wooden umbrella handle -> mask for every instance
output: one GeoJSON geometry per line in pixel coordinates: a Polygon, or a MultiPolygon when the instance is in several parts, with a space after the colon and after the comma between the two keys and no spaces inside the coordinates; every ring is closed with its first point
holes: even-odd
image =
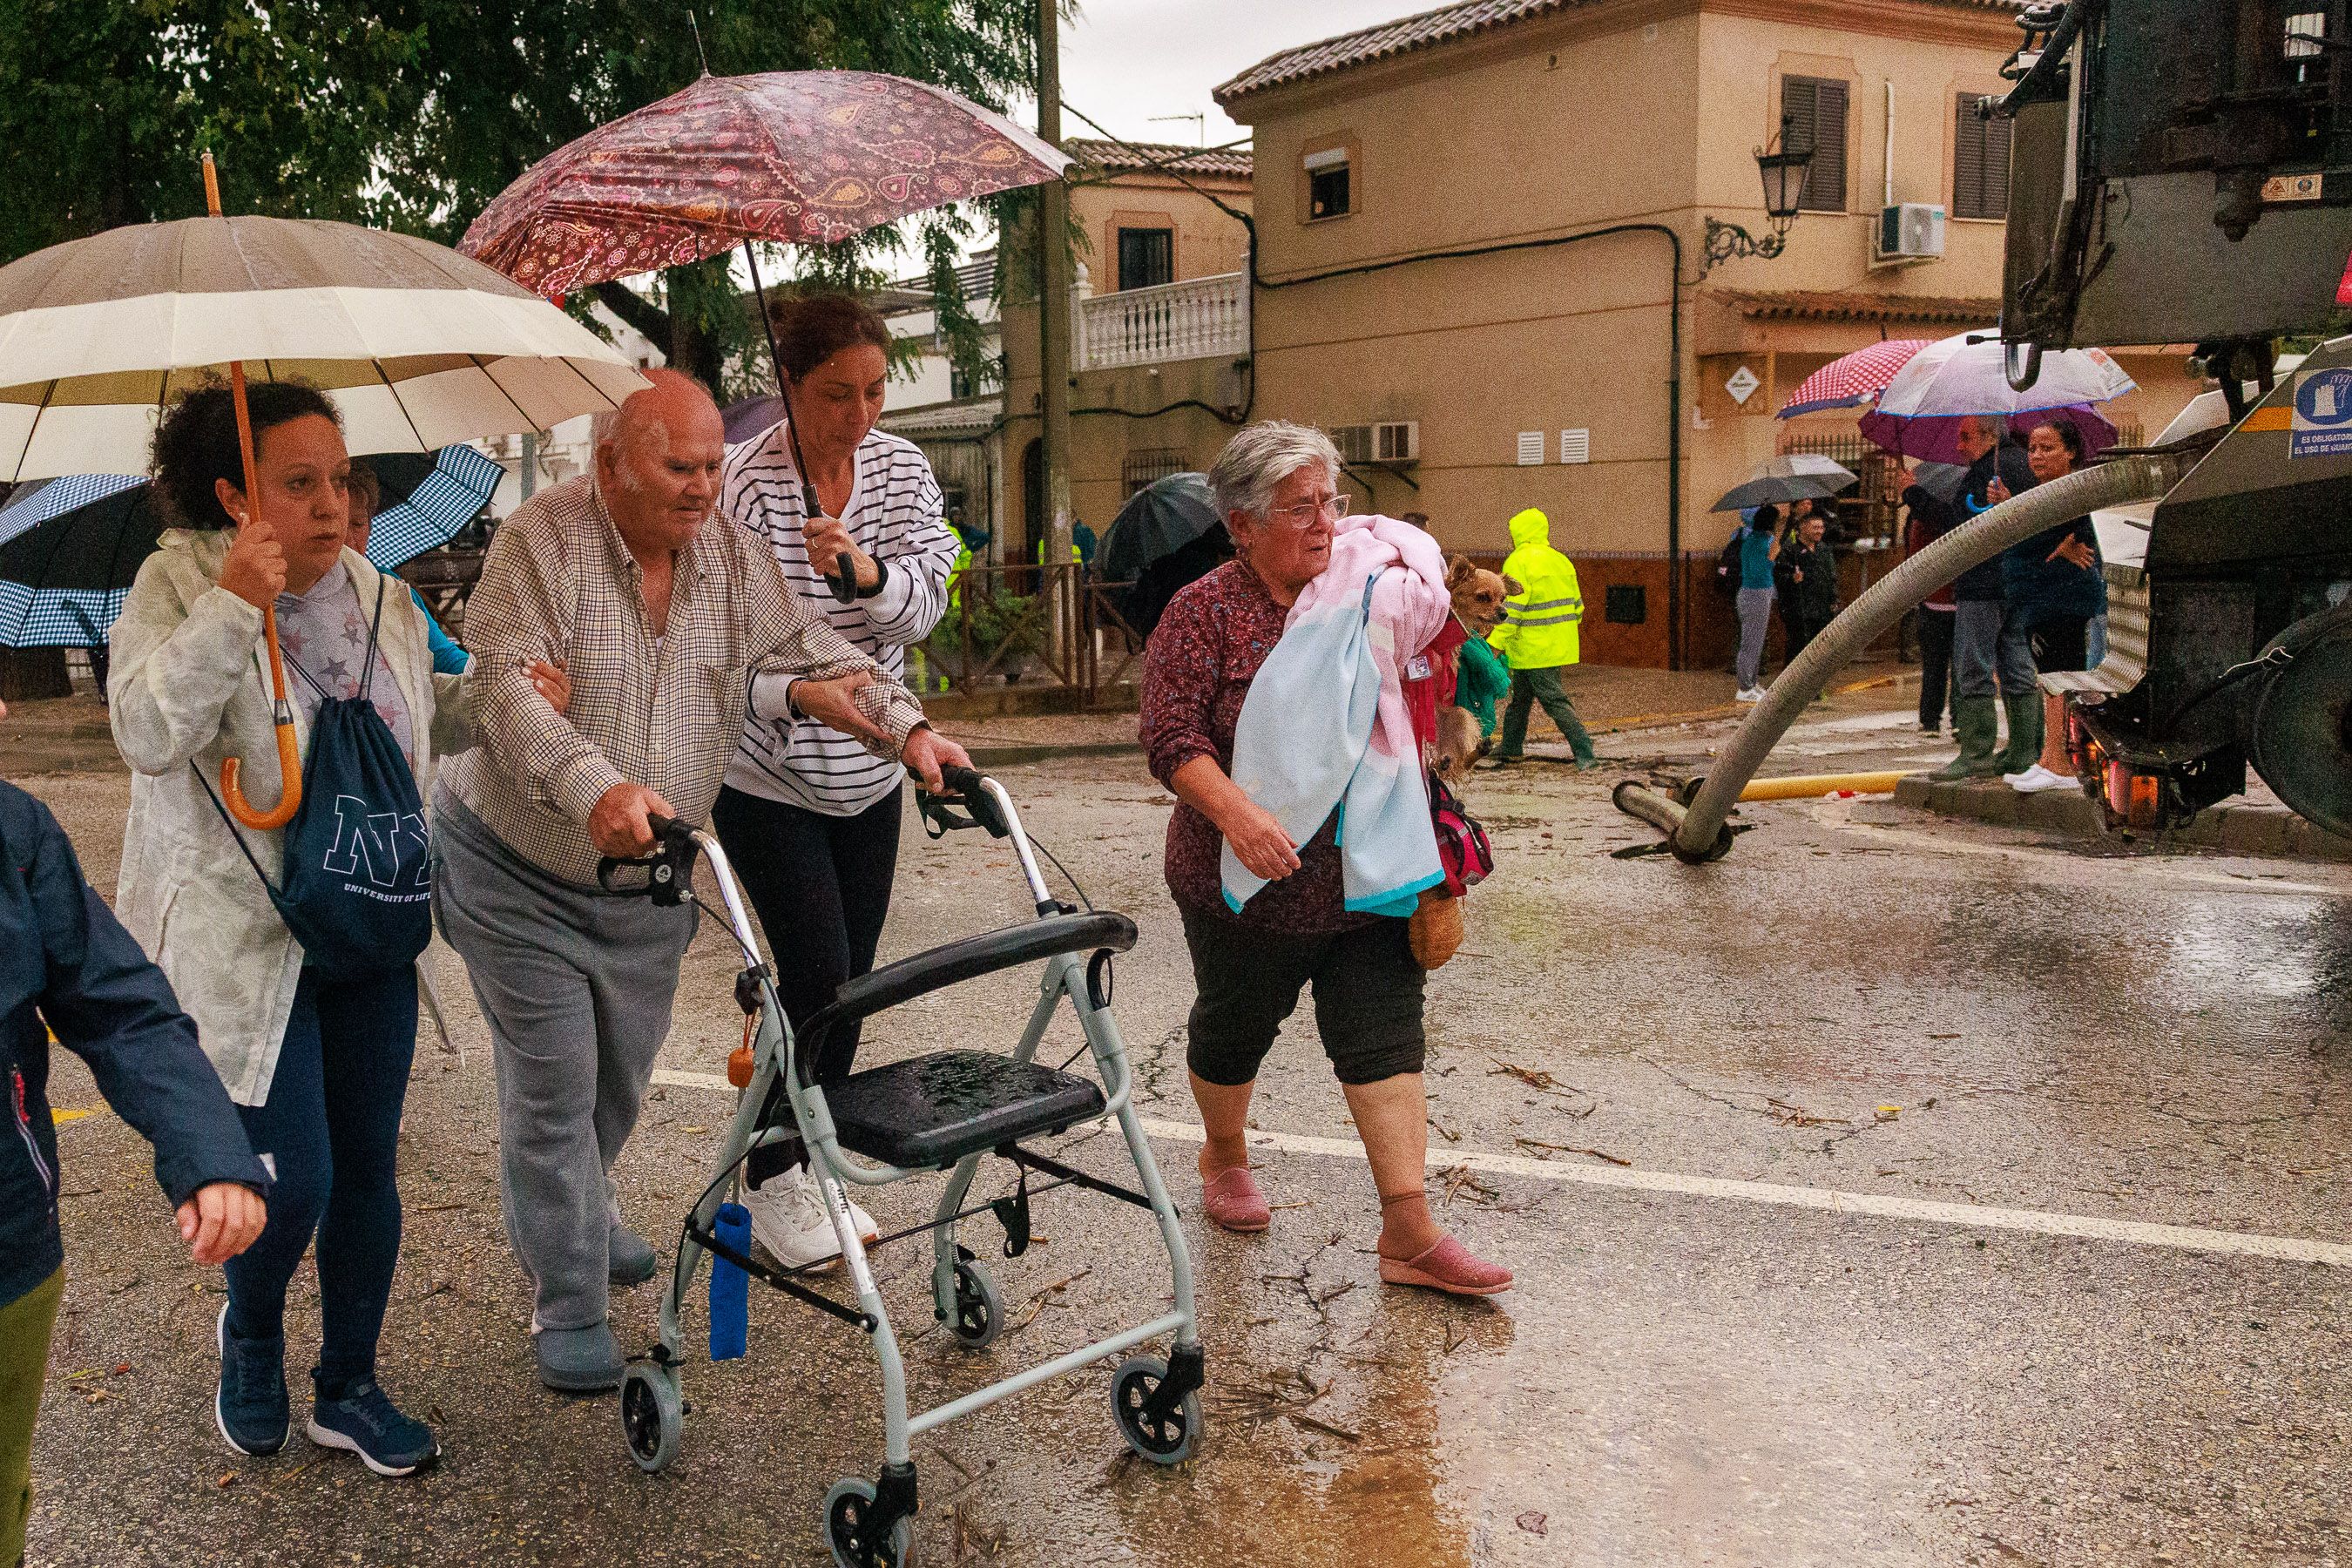
{"type": "MultiPolygon", "coordinates": [[[[238,786],[240,759],[225,758],[221,771],[221,795],[228,811],[240,824],[256,830],[276,830],[288,825],[300,806],[302,790],[299,752],[292,712],[287,698],[285,672],[274,608],[264,608],[264,632],[270,670],[277,751],[281,773],[281,799],[274,809],[265,812],[249,805],[238,786]]],[[[239,526],[249,523],[259,504],[259,482],[243,363],[233,361],[228,366],[234,412],[238,437],[247,515],[239,526]]],[[[211,153],[202,154],[202,166],[209,216],[223,216],[216,173],[211,153]]]]}

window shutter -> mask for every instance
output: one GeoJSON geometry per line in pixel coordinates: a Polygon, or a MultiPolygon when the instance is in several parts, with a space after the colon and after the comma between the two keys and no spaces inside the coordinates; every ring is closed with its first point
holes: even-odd
{"type": "Polygon", "coordinates": [[[1956,100],[1952,192],[1952,216],[1971,219],[1982,216],[1984,149],[1983,126],[1971,110],[1969,95],[1960,94],[1956,100]]]}
{"type": "Polygon", "coordinates": [[[1849,84],[1843,80],[1788,76],[1782,79],[1782,112],[1791,121],[1787,132],[1793,145],[1809,146],[1814,153],[1800,208],[1809,211],[1839,212],[1846,211],[1846,162],[1849,84]]]}
{"type": "Polygon", "coordinates": [[[1975,112],[1976,95],[1961,94],[1956,101],[1952,216],[1964,218],[2003,218],[2006,215],[2011,154],[2011,122],[2003,120],[1985,121],[1975,112]]]}

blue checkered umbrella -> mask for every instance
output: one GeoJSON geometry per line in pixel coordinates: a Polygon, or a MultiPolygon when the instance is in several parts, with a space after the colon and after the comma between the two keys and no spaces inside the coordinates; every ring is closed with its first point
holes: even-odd
{"type": "Polygon", "coordinates": [[[502,466],[470,446],[452,445],[432,454],[391,453],[363,458],[377,473],[383,494],[368,542],[366,555],[380,570],[392,571],[415,556],[444,544],[478,514],[491,497],[504,473],[502,466]]]}
{"type": "MultiPolygon", "coordinates": [[[[84,474],[22,486],[0,514],[0,647],[102,647],[141,564],[153,550],[164,523],[142,476],[84,474]]],[[[389,454],[365,458],[377,471],[383,503],[374,519],[367,553],[372,563],[386,572],[446,542],[479,512],[504,472],[499,465],[472,447],[453,445],[436,454],[389,454]]]]}
{"type": "Polygon", "coordinates": [[[50,646],[101,647],[140,563],[152,550],[163,522],[151,505],[144,477],[132,475],[76,475],[23,487],[0,513],[0,645],[15,647],[50,646]]]}

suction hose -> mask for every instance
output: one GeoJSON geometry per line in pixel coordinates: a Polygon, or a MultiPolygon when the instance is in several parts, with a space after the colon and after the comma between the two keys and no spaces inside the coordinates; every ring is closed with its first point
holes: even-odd
{"type": "Polygon", "coordinates": [[[2179,479],[2181,460],[2168,454],[2132,456],[2063,477],[1994,506],[1914,555],[1832,619],[1782,673],[1749,715],[1686,808],[1672,807],[1642,784],[1620,786],[1619,806],[1670,833],[1665,847],[1685,864],[1706,864],[1727,853],[1733,841],[1725,819],[1771,750],[1833,674],[1938,585],[2035,534],[2095,510],[2161,496],[2179,479]]]}

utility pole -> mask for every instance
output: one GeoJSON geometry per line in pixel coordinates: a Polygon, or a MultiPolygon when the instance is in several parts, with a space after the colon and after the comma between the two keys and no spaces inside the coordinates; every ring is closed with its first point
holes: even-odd
{"type": "MultiPolygon", "coordinates": [[[[1038,214],[1042,405],[1042,474],[1045,489],[1041,511],[1045,522],[1045,562],[1058,568],[1070,561],[1072,528],[1069,485],[1071,336],[1067,188],[1058,177],[1042,185],[1038,214]]],[[[1038,95],[1038,135],[1058,149],[1061,136],[1058,44],[1058,0],[1037,0],[1038,95]]],[[[1049,614],[1056,642],[1076,618],[1057,604],[1049,614]]],[[[1056,648],[1066,658],[1074,650],[1056,648]]]]}

